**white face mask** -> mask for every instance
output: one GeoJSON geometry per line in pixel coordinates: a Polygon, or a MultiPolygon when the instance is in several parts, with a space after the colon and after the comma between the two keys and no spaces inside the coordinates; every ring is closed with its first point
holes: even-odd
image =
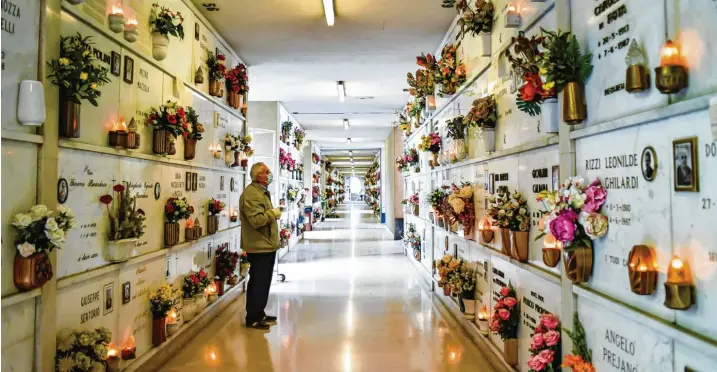
{"type": "Polygon", "coordinates": [[[273,178],[273,173],[269,173],[267,177],[267,186],[272,184],[273,180],[274,176],[273,178]]]}

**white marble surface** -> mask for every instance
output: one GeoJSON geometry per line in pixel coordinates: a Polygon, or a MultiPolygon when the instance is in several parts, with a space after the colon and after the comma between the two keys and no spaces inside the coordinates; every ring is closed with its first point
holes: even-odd
{"type": "Polygon", "coordinates": [[[581,322],[585,329],[588,347],[592,349],[593,357],[593,364],[598,372],[612,370],[670,372],[674,370],[672,361],[674,356],[673,341],[669,338],[654,331],[647,327],[639,325],[583,297],[578,297],[578,311],[581,322]]]}
{"type": "Polygon", "coordinates": [[[2,318],[2,372],[21,371],[31,371],[34,363],[33,357],[34,353],[35,329],[34,323],[35,317],[35,300],[28,300],[9,306],[2,308],[3,315],[2,318]]]}
{"type": "Polygon", "coordinates": [[[713,370],[715,365],[717,365],[717,359],[712,358],[683,344],[677,340],[674,343],[674,371],[686,371],[686,368],[690,368],[693,372],[708,372],[713,370]]]}
{"type": "Polygon", "coordinates": [[[560,287],[552,283],[546,281],[525,270],[519,269],[517,271],[521,294],[519,299],[520,303],[521,319],[519,329],[520,340],[519,353],[519,358],[520,362],[519,367],[520,371],[527,372],[530,370],[527,365],[528,359],[531,355],[529,350],[531,342],[531,337],[533,330],[540,322],[540,318],[542,314],[549,313],[559,316],[561,303],[560,294],[560,287]]]}
{"type": "Polygon", "coordinates": [[[665,0],[628,0],[616,2],[596,16],[596,10],[600,4],[592,0],[571,0],[572,30],[578,39],[584,52],[588,51],[593,54],[592,62],[594,69],[585,86],[588,116],[587,123],[596,123],[617,118],[667,104],[668,96],[660,93],[654,86],[654,68],[660,65],[660,50],[665,41],[663,32],[666,28],[665,13],[665,0]],[[631,39],[635,39],[645,52],[652,86],[648,91],[631,95],[625,89],[606,95],[605,90],[625,83],[625,72],[627,68],[625,58],[631,39]]]}
{"type": "MultiPolygon", "coordinates": [[[[504,286],[508,286],[509,282],[516,289],[516,293],[519,299],[523,294],[524,292],[520,284],[520,280],[517,267],[502,259],[494,255],[491,259],[491,302],[489,308],[491,315],[494,306],[500,296],[500,289],[504,286]]],[[[502,349],[503,345],[500,335],[490,332],[490,340],[500,349],[502,349]]],[[[519,332],[518,337],[520,338],[524,337],[519,332]]]]}
{"type": "Polygon", "coordinates": [[[670,192],[672,185],[670,172],[671,142],[664,136],[666,124],[638,127],[586,138],[576,141],[576,163],[577,173],[585,178],[588,183],[599,177],[607,191],[607,199],[601,210],[610,220],[607,236],[594,241],[594,255],[593,276],[589,283],[591,287],[668,320],[674,320],[674,313],[663,306],[665,288],[660,284],[667,277],[663,269],[659,275],[655,293],[650,296],[640,296],[632,293],[628,277],[627,258],[634,245],[646,245],[654,249],[659,268],[666,268],[671,257],[672,244],[670,192]],[[646,181],[641,173],[640,160],[643,149],[651,145],[657,153],[657,176],[653,182],[646,181]],[[636,165],[627,167],[614,167],[614,157],[635,156],[636,165]],[[614,182],[620,183],[626,179],[637,188],[615,188],[609,185],[614,182]],[[604,145],[610,143],[609,148],[604,145]]]}

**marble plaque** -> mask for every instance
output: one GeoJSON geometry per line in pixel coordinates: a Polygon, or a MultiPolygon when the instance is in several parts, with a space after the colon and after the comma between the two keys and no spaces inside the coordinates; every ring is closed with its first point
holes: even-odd
{"type": "MultiPolygon", "coordinates": [[[[488,179],[489,183],[488,196],[497,197],[498,191],[501,187],[508,188],[511,192],[519,188],[518,171],[518,165],[519,163],[517,155],[504,158],[486,163],[483,168],[488,171],[488,179]]],[[[494,241],[488,245],[495,249],[500,251],[501,247],[501,236],[498,228],[494,227],[494,241]]],[[[477,216],[478,219],[484,216],[477,216]]]]}
{"type": "Polygon", "coordinates": [[[71,330],[94,329],[100,327],[108,328],[112,332],[113,340],[117,340],[116,336],[118,315],[121,304],[120,283],[119,285],[117,272],[113,271],[104,275],[58,290],[57,295],[57,303],[62,305],[57,307],[57,330],[71,330]]]}
{"type": "Polygon", "coordinates": [[[625,73],[627,66],[625,59],[631,40],[635,40],[644,51],[652,85],[654,85],[654,68],[660,65],[660,50],[665,41],[663,32],[666,28],[665,19],[665,0],[629,0],[617,1],[571,0],[572,30],[578,39],[584,52],[589,50],[593,55],[592,62],[594,69],[585,86],[588,116],[587,123],[597,123],[625,116],[668,104],[668,96],[662,94],[653,86],[648,91],[637,94],[628,93],[625,89],[625,73]]]}
{"type": "MultiPolygon", "coordinates": [[[[670,144],[665,138],[663,126],[647,125],[576,140],[576,162],[577,174],[582,175],[588,183],[599,178],[607,192],[607,199],[601,210],[610,219],[607,236],[594,241],[594,258],[593,275],[589,286],[668,320],[674,319],[674,313],[662,305],[664,298],[664,287],[658,284],[654,296],[640,296],[633,293],[630,288],[627,258],[634,245],[646,245],[654,249],[658,267],[666,268],[671,256],[670,201],[671,177],[669,171],[671,154],[670,144]],[[641,168],[648,172],[647,165],[641,166],[642,151],[650,145],[657,154],[658,164],[654,181],[647,181],[641,168]],[[609,148],[604,145],[610,143],[609,148]]],[[[665,273],[659,273],[658,282],[665,280],[665,273]]]]}
{"type": "Polygon", "coordinates": [[[2,309],[3,314],[2,319],[2,349],[3,371],[33,371],[34,358],[35,310],[35,300],[32,299],[9,306],[4,306],[2,309]]]}
{"type": "MultiPolygon", "coordinates": [[[[133,336],[136,343],[136,354],[138,358],[152,347],[151,338],[152,316],[149,306],[149,294],[165,282],[167,268],[165,255],[154,259],[125,267],[120,271],[117,287],[119,291],[123,291],[123,284],[129,282],[130,302],[126,304],[118,303],[119,313],[117,333],[113,332],[115,342],[121,347],[133,336]]],[[[124,294],[119,293],[117,299],[121,299],[124,294]]]]}
{"type": "Polygon", "coordinates": [[[542,233],[537,227],[542,215],[540,211],[548,209],[541,204],[536,199],[538,193],[543,190],[554,190],[554,183],[560,184],[559,169],[559,158],[558,145],[553,146],[522,153],[518,157],[519,164],[518,169],[518,177],[519,189],[523,194],[527,201],[528,210],[531,220],[529,234],[529,262],[557,273],[560,273],[560,265],[554,268],[549,268],[543,263],[542,256],[542,251],[543,245],[542,240],[537,241],[534,239],[542,233]]]}
{"type": "Polygon", "coordinates": [[[163,225],[165,220],[163,211],[165,200],[164,195],[170,191],[166,189],[160,191],[160,200],[155,199],[154,190],[156,184],[162,181],[162,164],[145,160],[123,157],[120,161],[120,168],[123,182],[128,182],[130,186],[131,194],[137,196],[137,208],[141,208],[145,213],[145,218],[144,234],[135,244],[135,255],[146,253],[163,248],[163,225]]]}
{"type": "Polygon", "coordinates": [[[213,103],[197,93],[193,93],[191,106],[198,113],[199,123],[203,124],[205,132],[202,135],[202,139],[196,143],[196,157],[191,162],[209,165],[224,165],[224,159],[215,160],[212,153],[208,151],[210,144],[217,144],[223,147],[223,138],[218,138],[215,133],[213,122],[214,107],[213,103]]]}
{"type": "MultiPolygon", "coordinates": [[[[162,169],[162,190],[163,194],[160,200],[164,204],[171,197],[186,198],[189,205],[193,205],[192,192],[186,191],[186,174],[192,170],[188,167],[163,165],[162,169]]],[[[185,227],[187,220],[179,220],[180,230],[180,242],[185,242],[185,227]]],[[[195,213],[191,215],[192,220],[197,216],[195,208],[195,213]]]]}
{"type": "Polygon", "coordinates": [[[219,224],[218,226],[219,230],[223,230],[229,227],[231,211],[233,211],[230,199],[231,192],[230,191],[230,185],[232,174],[227,172],[214,171],[213,176],[214,180],[212,186],[213,194],[213,198],[225,203],[225,209],[219,215],[219,224]]]}
{"type": "Polygon", "coordinates": [[[19,85],[22,80],[38,80],[37,71],[40,3],[33,0],[15,0],[11,2],[7,0],[2,9],[2,129],[7,130],[34,133],[36,127],[24,127],[17,121],[17,110],[19,85]]]}
{"type": "Polygon", "coordinates": [[[578,297],[578,312],[582,323],[585,329],[588,346],[592,349],[592,361],[597,371],[644,371],[667,372],[673,371],[673,340],[653,330],[619,314],[605,308],[601,305],[582,297],[578,297]]]}
{"type": "Polygon", "coordinates": [[[471,246],[471,254],[472,262],[475,266],[476,272],[476,314],[480,311],[481,306],[485,305],[488,310],[488,313],[491,314],[492,283],[491,279],[492,275],[491,270],[491,258],[485,251],[472,245],[471,246]]]}
{"type": "Polygon", "coordinates": [[[561,300],[560,295],[561,291],[560,286],[549,282],[525,270],[517,269],[520,286],[520,310],[521,314],[519,330],[520,349],[519,350],[520,370],[524,372],[528,372],[529,369],[526,363],[531,355],[529,351],[531,340],[531,336],[535,327],[539,324],[541,315],[548,313],[558,316],[560,312],[560,306],[561,300]]]}
{"type": "Polygon", "coordinates": [[[58,176],[67,180],[69,187],[67,201],[64,205],[72,209],[76,216],[77,222],[75,229],[69,231],[63,248],[58,251],[58,264],[55,269],[59,278],[92,269],[106,264],[103,253],[107,245],[107,233],[109,229],[109,222],[106,206],[100,202],[100,197],[107,194],[112,194],[112,187],[122,180],[119,157],[101,154],[93,154],[89,157],[87,152],[69,149],[60,149],[58,176]]]}
{"type": "MultiPolygon", "coordinates": [[[[500,291],[502,287],[506,286],[510,283],[515,288],[518,298],[522,297],[523,292],[519,282],[518,269],[517,267],[497,256],[491,256],[491,302],[489,308],[489,312],[492,314],[493,307],[500,297],[500,291]]],[[[490,337],[491,341],[502,350],[503,342],[498,334],[491,332],[490,337]]]]}
{"type": "Polygon", "coordinates": [[[14,243],[15,235],[11,222],[16,213],[28,213],[30,209],[36,202],[37,171],[36,167],[28,167],[28,163],[35,163],[38,155],[38,149],[35,144],[6,140],[2,139],[2,180],[12,180],[11,188],[8,183],[2,190],[2,202],[1,207],[3,223],[1,227],[2,239],[2,296],[6,296],[18,291],[13,282],[13,273],[14,259],[17,249],[14,243]]]}
{"type": "MultiPolygon", "coordinates": [[[[715,223],[717,219],[717,190],[714,186],[717,182],[717,141],[712,140],[707,110],[701,111],[667,120],[661,132],[669,146],[676,139],[697,136],[697,145],[700,192],[670,192],[672,217],[673,243],[673,254],[678,255],[689,263],[696,286],[696,303],[689,311],[677,311],[677,323],[714,340],[717,340],[717,325],[713,320],[714,309],[717,304],[717,297],[714,290],[717,283],[717,230],[715,223]]],[[[669,175],[673,175],[672,160],[673,151],[669,149],[664,158],[670,165],[669,175]]],[[[673,190],[671,180],[669,190],[673,190]]]]}
{"type": "Polygon", "coordinates": [[[714,351],[712,355],[708,355],[701,350],[697,350],[680,342],[679,340],[674,340],[674,361],[675,371],[698,372],[707,372],[712,371],[717,364],[717,358],[714,351]]]}
{"type": "Polygon", "coordinates": [[[169,46],[166,59],[162,61],[167,67],[177,75],[179,79],[186,81],[193,81],[194,72],[193,67],[193,59],[191,58],[193,50],[193,43],[189,40],[194,40],[193,33],[194,35],[193,25],[197,19],[193,12],[181,1],[172,1],[170,7],[173,12],[181,12],[184,19],[185,37],[184,41],[175,37],[170,37],[169,46]]]}
{"type": "Polygon", "coordinates": [[[717,6],[713,0],[666,0],[667,26],[667,35],[680,44],[682,54],[685,58],[689,71],[689,87],[673,97],[677,100],[683,100],[711,93],[717,91],[717,77],[714,73],[717,69],[717,49],[712,37],[717,19],[717,6]]]}

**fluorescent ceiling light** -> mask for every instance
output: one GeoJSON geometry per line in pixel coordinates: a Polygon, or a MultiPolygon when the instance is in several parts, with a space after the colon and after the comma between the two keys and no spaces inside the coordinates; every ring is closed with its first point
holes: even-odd
{"type": "Polygon", "coordinates": [[[347,138],[347,144],[351,144],[351,138],[347,138]]]}
{"type": "Polygon", "coordinates": [[[351,157],[353,153],[350,149],[349,154],[351,157]]]}
{"type": "Polygon", "coordinates": [[[346,95],[344,83],[343,81],[338,81],[337,84],[338,97],[340,102],[344,102],[346,98],[346,95]]]}
{"type": "Polygon", "coordinates": [[[343,121],[344,125],[344,129],[347,130],[348,130],[349,126],[350,126],[349,121],[348,119],[344,119],[343,121]]]}
{"type": "Polygon", "coordinates": [[[326,21],[328,26],[333,26],[335,21],[335,17],[333,0],[323,0],[323,4],[325,15],[326,21]]]}

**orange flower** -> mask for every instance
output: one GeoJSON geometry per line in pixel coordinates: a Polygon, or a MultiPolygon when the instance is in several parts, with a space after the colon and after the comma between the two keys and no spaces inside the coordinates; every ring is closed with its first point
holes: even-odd
{"type": "Polygon", "coordinates": [[[566,355],[563,359],[563,363],[560,367],[565,367],[572,368],[574,372],[596,372],[595,368],[591,364],[584,361],[581,356],[570,355],[566,355]]]}

